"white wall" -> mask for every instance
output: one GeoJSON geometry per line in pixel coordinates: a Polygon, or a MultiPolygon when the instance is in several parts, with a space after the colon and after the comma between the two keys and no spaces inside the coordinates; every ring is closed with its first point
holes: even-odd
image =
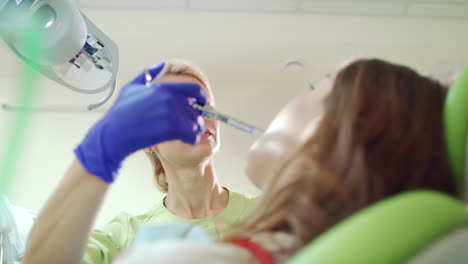
{"type": "MultiPolygon", "coordinates": [[[[86,9],[85,13],[104,31],[119,44],[121,53],[120,84],[124,83],[143,68],[157,61],[172,57],[181,57],[193,60],[205,69],[212,81],[218,107],[226,112],[264,128],[281,106],[291,98],[306,91],[308,82],[316,82],[342,60],[354,56],[376,56],[412,66],[423,71],[429,70],[436,62],[468,62],[468,20],[432,20],[382,17],[337,17],[294,14],[239,13],[86,9]],[[290,57],[301,58],[306,64],[303,72],[281,73],[281,63],[290,57]]],[[[100,118],[101,114],[42,114],[33,114],[22,156],[18,161],[18,168],[9,195],[13,203],[37,210],[41,207],[74,157],[72,151],[92,124],[100,118]]],[[[163,196],[154,187],[150,165],[142,153],[137,153],[125,161],[120,177],[113,186],[97,222],[100,226],[122,210],[134,213],[142,212],[163,196]]],[[[253,139],[228,127],[222,127],[222,149],[214,159],[220,181],[233,190],[254,194],[259,193],[243,175],[243,157],[253,139]]],[[[16,103],[15,92],[19,88],[20,64],[6,49],[0,49],[0,103],[16,103]]],[[[41,105],[59,105],[82,106],[97,101],[103,95],[91,96],[77,94],[43,79],[38,100],[41,105]]],[[[13,113],[0,111],[0,147],[4,146],[8,123],[13,113]]]]}

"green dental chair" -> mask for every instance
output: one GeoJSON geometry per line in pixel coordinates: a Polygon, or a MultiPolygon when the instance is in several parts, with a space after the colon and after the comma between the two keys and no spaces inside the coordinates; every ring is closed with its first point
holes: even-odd
{"type": "Polygon", "coordinates": [[[447,147],[450,164],[452,169],[460,196],[459,200],[438,192],[426,190],[407,192],[382,201],[362,210],[338,224],[320,236],[300,251],[290,260],[287,264],[394,264],[398,263],[421,264],[468,264],[468,209],[465,205],[468,201],[468,67],[466,67],[456,82],[451,88],[446,99],[444,113],[444,121],[447,147]]]}

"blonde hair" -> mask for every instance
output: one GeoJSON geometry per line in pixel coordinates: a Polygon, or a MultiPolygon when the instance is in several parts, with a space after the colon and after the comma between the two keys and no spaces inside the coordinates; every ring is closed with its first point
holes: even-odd
{"type": "MultiPolygon", "coordinates": [[[[166,68],[165,74],[161,77],[166,76],[187,75],[196,78],[206,89],[212,103],[214,99],[208,78],[200,68],[189,61],[177,59],[171,59],[166,61],[165,60],[166,68]]],[[[152,165],[156,182],[157,188],[163,192],[168,192],[168,184],[166,175],[163,166],[156,153],[145,149],[145,153],[149,159],[152,165]]]]}

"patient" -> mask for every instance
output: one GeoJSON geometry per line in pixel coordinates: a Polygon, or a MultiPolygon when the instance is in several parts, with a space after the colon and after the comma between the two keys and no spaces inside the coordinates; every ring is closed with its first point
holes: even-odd
{"type": "Polygon", "coordinates": [[[184,240],[170,240],[136,246],[120,257],[118,263],[283,263],[298,250],[325,231],[352,214],[378,201],[399,193],[419,189],[431,189],[455,196],[455,188],[448,165],[443,136],[442,112],[446,91],[440,83],[425,77],[406,67],[375,59],[354,61],[320,84],[318,89],[292,101],[279,113],[266,132],[252,147],[247,159],[247,175],[265,192],[258,207],[246,222],[240,226],[237,233],[226,234],[219,243],[184,240]]]}

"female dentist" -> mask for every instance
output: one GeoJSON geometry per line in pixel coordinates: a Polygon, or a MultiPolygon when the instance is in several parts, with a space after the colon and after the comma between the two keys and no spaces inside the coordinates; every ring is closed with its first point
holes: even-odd
{"type": "Polygon", "coordinates": [[[83,263],[110,263],[119,252],[132,243],[139,224],[146,223],[188,222],[200,225],[214,237],[219,233],[223,233],[231,224],[240,223],[247,217],[255,205],[255,200],[227,190],[218,183],[211,159],[218,146],[219,125],[217,121],[203,119],[198,111],[189,104],[187,98],[194,98],[199,105],[212,104],[213,99],[207,83],[195,75],[181,72],[181,62],[169,62],[155,65],[148,70],[153,79],[158,78],[159,82],[152,86],[147,87],[145,75],[141,74],[123,88],[115,103],[102,119],[93,126],[75,152],[77,157],[40,213],[30,234],[24,263],[75,263],[82,259],[83,263]],[[94,231],[90,239],[91,231],[94,221],[111,183],[115,180],[122,161],[129,155],[144,148],[150,155],[157,158],[162,167],[167,184],[168,196],[146,214],[138,216],[121,215],[116,218],[102,230],[94,231]]]}

